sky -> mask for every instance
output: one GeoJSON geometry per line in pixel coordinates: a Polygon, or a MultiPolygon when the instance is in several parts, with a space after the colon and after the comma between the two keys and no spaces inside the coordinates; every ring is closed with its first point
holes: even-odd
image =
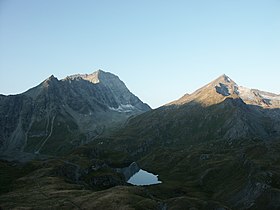
{"type": "Polygon", "coordinates": [[[38,84],[51,75],[61,79],[69,75],[80,73],[91,73],[99,69],[116,74],[134,94],[154,108],[179,98],[186,93],[190,93],[223,74],[227,75],[240,85],[252,88],[256,88],[280,94],[280,0],[150,0],[0,0],[0,94],[15,94],[23,92],[38,84]]]}

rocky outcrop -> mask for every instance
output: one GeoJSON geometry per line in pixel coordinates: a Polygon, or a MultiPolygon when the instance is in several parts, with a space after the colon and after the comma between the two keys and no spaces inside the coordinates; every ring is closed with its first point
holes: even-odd
{"type": "Polygon", "coordinates": [[[116,169],[117,172],[123,174],[125,178],[126,182],[127,181],[136,173],[140,170],[140,168],[136,162],[132,162],[128,167],[116,169]]]}
{"type": "Polygon", "coordinates": [[[95,189],[104,189],[119,185],[126,185],[125,178],[122,174],[117,172],[114,168],[109,167],[104,161],[96,159],[91,160],[91,166],[83,168],[78,164],[72,162],[66,161],[61,160],[60,163],[53,168],[51,175],[62,177],[67,180],[71,182],[76,184],[80,184],[95,189]]]}

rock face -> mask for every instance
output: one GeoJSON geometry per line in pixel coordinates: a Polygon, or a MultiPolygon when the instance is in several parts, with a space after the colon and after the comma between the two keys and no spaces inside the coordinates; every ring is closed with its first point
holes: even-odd
{"type": "Polygon", "coordinates": [[[22,151],[35,153],[58,154],[62,154],[80,145],[89,141],[119,123],[123,122],[129,117],[150,110],[150,107],[130,92],[122,81],[116,76],[110,73],[99,70],[91,74],[69,76],[62,80],[59,80],[52,75],[47,79],[37,86],[21,94],[8,96],[0,95],[0,149],[1,153],[7,153],[11,151],[22,151]]]}

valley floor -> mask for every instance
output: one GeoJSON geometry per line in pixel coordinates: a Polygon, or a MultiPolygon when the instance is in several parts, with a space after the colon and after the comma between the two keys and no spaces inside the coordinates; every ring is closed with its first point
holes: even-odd
{"type": "Polygon", "coordinates": [[[160,175],[163,184],[142,187],[127,185],[121,176],[114,171],[109,165],[112,161],[110,157],[98,159],[91,159],[86,153],[91,150],[90,146],[66,158],[50,158],[43,160],[33,160],[26,163],[21,163],[13,161],[1,161],[0,180],[0,205],[2,209],[140,209],[160,209],[164,210],[171,209],[214,209],[218,210],[227,209],[280,209],[280,153],[279,141],[264,142],[259,140],[233,142],[230,146],[226,143],[216,142],[202,144],[187,148],[159,148],[138,159],[141,167],[160,175]]]}

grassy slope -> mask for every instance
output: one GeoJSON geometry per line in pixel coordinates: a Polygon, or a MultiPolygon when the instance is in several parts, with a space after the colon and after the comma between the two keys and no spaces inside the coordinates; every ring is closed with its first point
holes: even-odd
{"type": "MultiPolygon", "coordinates": [[[[65,177],[52,172],[62,163],[61,159],[35,162],[20,167],[1,162],[1,181],[6,184],[1,188],[0,202],[3,209],[9,209],[21,207],[30,208],[79,209],[113,209],[117,207],[121,209],[156,209],[165,205],[170,209],[182,209],[194,207],[201,209],[212,209],[229,206],[233,209],[241,209],[239,205],[245,204],[236,204],[237,200],[242,200],[240,192],[247,186],[249,182],[270,184],[271,188],[266,190],[256,198],[256,205],[250,209],[263,209],[271,205],[272,209],[277,201],[272,200],[273,195],[277,199],[277,192],[280,188],[280,149],[279,141],[266,142],[259,140],[250,140],[246,139],[237,141],[230,145],[223,141],[212,141],[187,147],[156,148],[148,154],[137,160],[143,169],[158,174],[163,184],[145,187],[123,186],[115,187],[103,190],[93,190],[83,183],[77,184],[65,177]],[[14,177],[6,175],[14,175],[14,177]]],[[[110,155],[110,150],[113,154],[113,148],[103,151],[88,145],[81,148],[71,155],[68,160],[85,168],[93,164],[88,160],[99,158],[109,164],[126,165],[124,161],[129,159],[125,154],[117,153],[113,156],[110,155]]],[[[96,177],[104,174],[102,170],[89,174],[96,177]]],[[[111,172],[105,170],[106,174],[111,172]]]]}
{"type": "MultiPolygon", "coordinates": [[[[268,195],[265,196],[265,193],[272,195],[271,191],[280,189],[279,181],[280,179],[280,170],[279,163],[280,157],[279,152],[279,142],[271,142],[268,149],[266,143],[257,140],[250,142],[250,140],[236,142],[236,145],[225,145],[221,142],[214,143],[210,145],[204,144],[191,149],[165,150],[158,150],[143,158],[140,162],[143,167],[160,175],[163,184],[150,189],[157,196],[163,199],[171,200],[177,197],[188,197],[199,200],[210,201],[216,201],[233,208],[240,209],[245,202],[237,205],[238,199],[242,200],[242,196],[247,197],[240,192],[247,187],[248,183],[258,183],[270,185],[271,189],[265,189],[260,197],[256,196],[255,198],[258,204],[252,207],[252,209],[263,209],[270,205],[280,205],[274,203],[268,195]]],[[[250,193],[258,192],[258,190],[254,190],[250,193]]],[[[280,194],[274,193],[275,197],[280,194]]]]}
{"type": "MultiPolygon", "coordinates": [[[[83,186],[66,182],[65,177],[51,176],[47,173],[41,174],[40,170],[31,176],[23,176],[19,181],[23,183],[22,187],[0,197],[0,201],[7,207],[39,205],[58,208],[73,208],[73,202],[80,207],[81,205],[86,208],[97,207],[109,209],[117,205],[126,209],[138,209],[141,205],[145,209],[157,209],[160,203],[166,204],[169,209],[181,209],[195,207],[199,209],[214,209],[220,207],[228,206],[234,209],[239,209],[247,207],[255,202],[251,209],[258,209],[270,207],[275,209],[279,195],[280,183],[280,160],[279,141],[263,141],[256,138],[228,140],[219,138],[239,121],[232,117],[239,113],[238,105],[230,102],[227,107],[223,104],[205,108],[191,105],[174,110],[170,112],[164,109],[146,113],[130,120],[129,124],[122,130],[111,136],[107,136],[97,139],[91,144],[80,147],[69,157],[77,164],[89,167],[92,159],[99,159],[106,162],[110,167],[123,167],[134,161],[138,161],[142,168],[160,175],[163,184],[141,188],[137,187],[116,187],[100,191],[85,190],[83,186]],[[29,181],[39,179],[39,189],[48,196],[48,200],[33,195],[31,189],[36,188],[35,183],[29,181]],[[14,203],[18,196],[24,196],[24,200],[19,201],[23,203],[14,203]],[[263,189],[255,188],[260,185],[263,189]],[[271,186],[265,190],[266,185],[271,186]]],[[[92,173],[92,177],[101,175],[92,173]]]]}
{"type": "Polygon", "coordinates": [[[52,160],[54,161],[40,162],[35,163],[39,167],[35,170],[31,170],[27,173],[25,167],[21,168],[14,166],[9,166],[5,163],[1,163],[2,172],[5,170],[7,173],[0,173],[1,180],[6,186],[1,188],[0,202],[3,209],[17,209],[19,208],[46,209],[115,209],[119,206],[123,209],[157,209],[158,203],[147,194],[146,190],[140,187],[121,186],[99,191],[93,191],[82,185],[69,182],[69,180],[64,177],[53,175],[54,166],[59,165],[60,160],[52,160]],[[4,179],[5,174],[13,174],[15,173],[18,175],[14,177],[4,179]]]}

